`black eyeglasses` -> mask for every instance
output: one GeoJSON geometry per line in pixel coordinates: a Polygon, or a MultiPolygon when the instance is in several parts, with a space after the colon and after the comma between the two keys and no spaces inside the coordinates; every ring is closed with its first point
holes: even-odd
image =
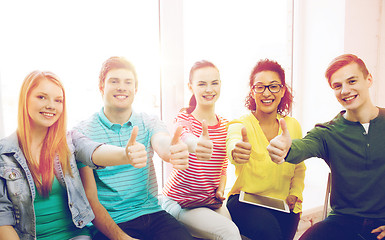
{"type": "Polygon", "coordinates": [[[278,93],[280,91],[283,86],[282,84],[277,84],[265,85],[261,85],[257,84],[252,86],[252,90],[256,93],[263,93],[267,87],[271,93],[278,93]]]}

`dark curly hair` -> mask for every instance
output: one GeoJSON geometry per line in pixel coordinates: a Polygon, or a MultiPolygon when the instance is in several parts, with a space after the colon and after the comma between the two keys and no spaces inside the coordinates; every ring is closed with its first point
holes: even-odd
{"type": "Polygon", "coordinates": [[[292,104],[293,100],[293,96],[290,87],[286,85],[285,78],[285,72],[281,65],[275,61],[267,59],[259,61],[253,69],[250,75],[249,84],[250,90],[248,95],[245,100],[245,107],[251,111],[256,111],[256,104],[254,99],[252,96],[252,88],[256,74],[263,71],[272,71],[278,74],[282,84],[286,90],[284,95],[279,105],[277,110],[278,114],[284,116],[288,115],[291,111],[292,104]]]}

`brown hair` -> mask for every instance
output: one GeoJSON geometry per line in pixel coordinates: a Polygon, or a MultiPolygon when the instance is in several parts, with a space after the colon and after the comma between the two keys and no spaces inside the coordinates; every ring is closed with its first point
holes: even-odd
{"type": "MultiPolygon", "coordinates": [[[[201,60],[194,63],[194,64],[190,70],[189,77],[189,83],[192,84],[193,75],[196,70],[208,67],[210,67],[214,68],[218,70],[216,66],[212,63],[210,62],[205,60],[201,60]]],[[[181,111],[185,111],[189,114],[190,114],[195,110],[197,102],[196,103],[196,99],[194,95],[192,95],[189,102],[189,106],[185,108],[182,108],[181,111]]]]}
{"type": "Polygon", "coordinates": [[[138,86],[138,83],[136,71],[134,65],[123,57],[121,57],[113,56],[106,60],[102,65],[102,67],[99,76],[99,88],[101,91],[104,87],[105,79],[108,72],[113,69],[126,69],[132,72],[134,76],[135,80],[135,88],[139,87],[138,86]]]}

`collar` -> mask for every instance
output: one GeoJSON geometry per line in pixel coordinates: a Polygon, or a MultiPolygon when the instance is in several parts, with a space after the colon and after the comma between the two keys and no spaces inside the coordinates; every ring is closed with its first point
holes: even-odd
{"type": "Polygon", "coordinates": [[[113,127],[118,125],[122,127],[131,126],[133,125],[133,123],[137,117],[137,113],[133,110],[130,118],[127,122],[122,125],[113,123],[107,118],[104,112],[104,107],[102,107],[98,114],[100,120],[107,128],[112,129],[113,127]]]}

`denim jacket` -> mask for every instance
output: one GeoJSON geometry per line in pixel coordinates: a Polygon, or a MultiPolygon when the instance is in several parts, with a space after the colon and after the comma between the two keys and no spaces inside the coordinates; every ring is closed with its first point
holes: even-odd
{"type": "MultiPolygon", "coordinates": [[[[13,226],[19,236],[23,240],[36,239],[36,225],[35,212],[33,203],[35,198],[35,188],[33,178],[29,169],[25,158],[19,146],[18,141],[17,134],[15,133],[0,141],[0,226],[7,225],[13,226]]],[[[76,227],[81,228],[93,220],[94,215],[87,199],[85,193],[77,167],[75,159],[93,168],[98,168],[91,160],[92,154],[97,147],[101,145],[90,140],[76,131],[71,131],[67,133],[67,142],[71,152],[70,159],[70,164],[73,177],[68,174],[64,175],[58,157],[54,161],[54,168],[55,174],[61,185],[66,188],[68,199],[68,206],[71,212],[72,220],[76,227]]]]}

